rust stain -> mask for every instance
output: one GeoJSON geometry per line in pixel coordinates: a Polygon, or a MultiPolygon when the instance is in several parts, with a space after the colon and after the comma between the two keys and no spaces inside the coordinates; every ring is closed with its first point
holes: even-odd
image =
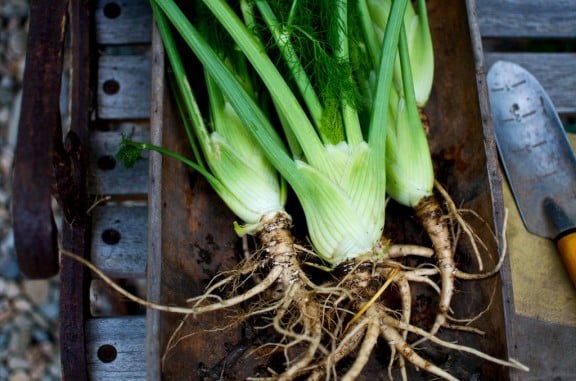
{"type": "Polygon", "coordinates": [[[464,158],[463,146],[452,146],[444,150],[442,156],[443,159],[450,161],[454,163],[454,168],[458,171],[466,171],[470,163],[464,158]]]}
{"type": "Polygon", "coordinates": [[[190,187],[186,186],[183,190],[184,196],[184,203],[186,210],[186,219],[188,227],[190,231],[196,231],[200,228],[199,220],[193,211],[194,193],[190,187]]]}

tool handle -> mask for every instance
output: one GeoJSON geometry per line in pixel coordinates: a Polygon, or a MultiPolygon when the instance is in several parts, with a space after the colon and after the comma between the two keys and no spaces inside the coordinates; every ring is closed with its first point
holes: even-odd
{"type": "Polygon", "coordinates": [[[572,231],[571,233],[564,235],[557,239],[556,244],[559,251],[565,267],[575,287],[576,287],[576,231],[572,231]]]}

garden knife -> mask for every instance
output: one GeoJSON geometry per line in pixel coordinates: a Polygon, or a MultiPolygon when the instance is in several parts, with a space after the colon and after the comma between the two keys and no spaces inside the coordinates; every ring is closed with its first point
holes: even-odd
{"type": "Polygon", "coordinates": [[[534,234],[553,239],[572,281],[576,287],[576,159],[558,115],[549,97],[535,77],[522,67],[512,62],[498,61],[488,70],[487,81],[496,141],[500,158],[521,217],[527,230],[534,234]]]}

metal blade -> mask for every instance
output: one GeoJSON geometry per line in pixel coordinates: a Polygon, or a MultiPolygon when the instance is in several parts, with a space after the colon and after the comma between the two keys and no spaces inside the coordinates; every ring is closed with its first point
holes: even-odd
{"type": "Polygon", "coordinates": [[[560,232],[574,227],[576,219],[576,159],[557,113],[549,97],[538,81],[527,71],[520,66],[510,62],[498,61],[488,71],[487,80],[497,146],[504,169],[523,221],[528,231],[544,237],[555,238],[560,232]]]}

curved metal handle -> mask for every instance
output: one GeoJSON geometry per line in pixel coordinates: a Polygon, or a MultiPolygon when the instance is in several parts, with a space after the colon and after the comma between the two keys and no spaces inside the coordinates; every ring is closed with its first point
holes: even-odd
{"type": "Polygon", "coordinates": [[[59,267],[57,231],[51,208],[51,190],[55,145],[61,142],[61,116],[59,106],[60,99],[67,3],[66,0],[48,1],[30,1],[30,21],[24,77],[21,113],[15,157],[13,184],[13,201],[12,210],[16,252],[21,272],[29,278],[46,278],[57,274],[59,267]]]}

